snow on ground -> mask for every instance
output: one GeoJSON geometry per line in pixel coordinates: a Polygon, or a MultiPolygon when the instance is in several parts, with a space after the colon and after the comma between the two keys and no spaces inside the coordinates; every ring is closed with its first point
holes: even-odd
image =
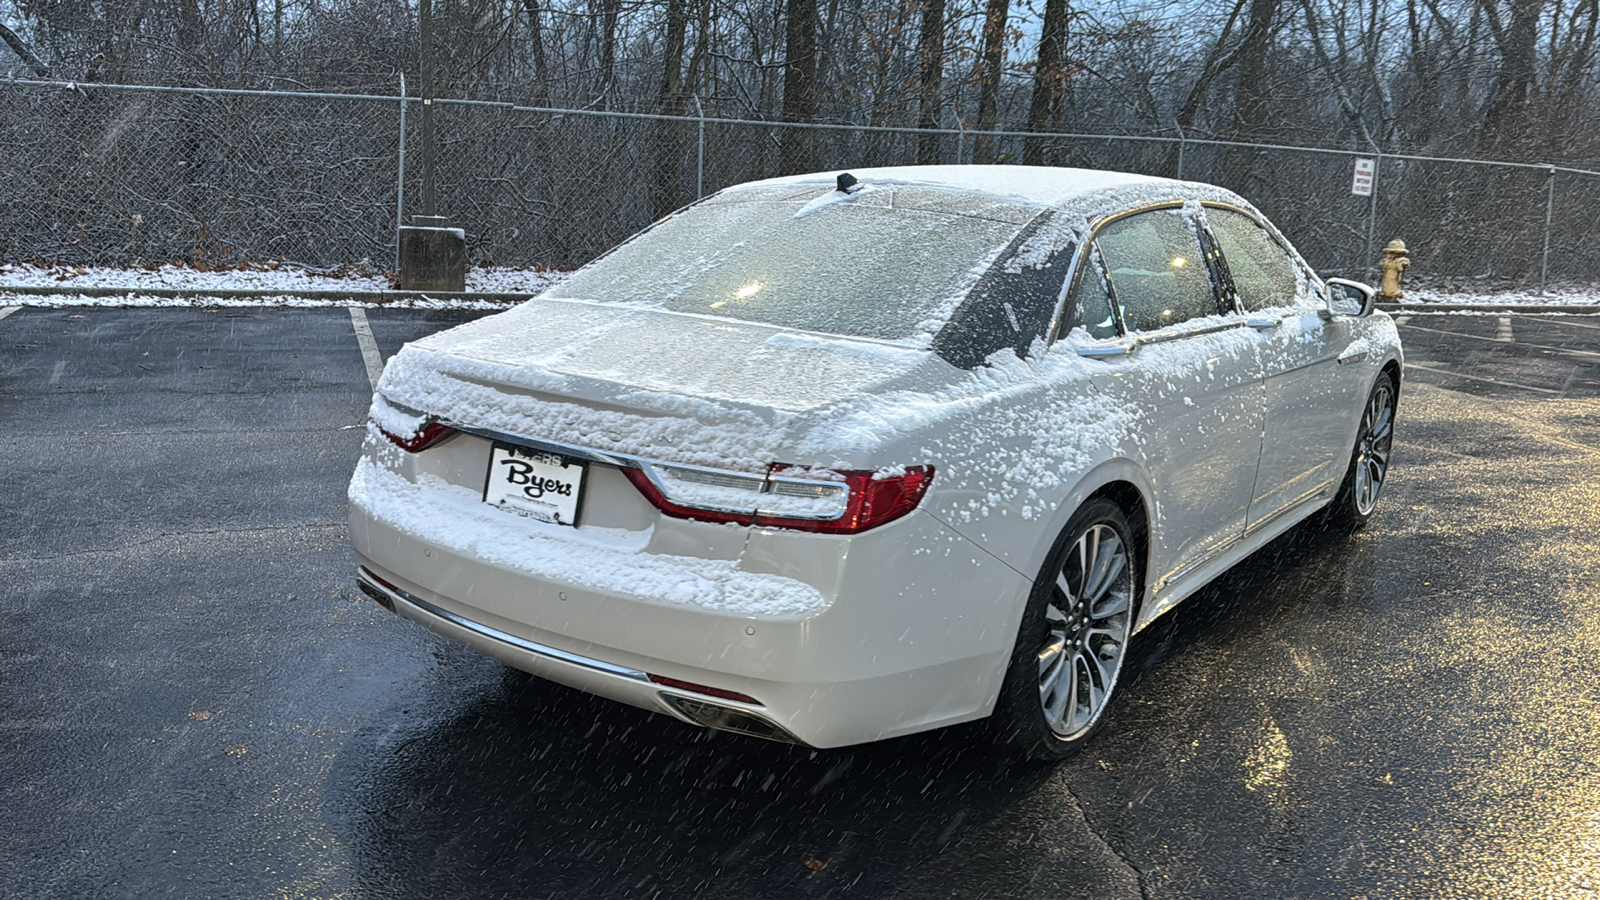
{"type": "MultiPolygon", "coordinates": [[[[286,266],[267,266],[201,271],[189,267],[168,265],[148,269],[0,263],[0,302],[39,306],[191,306],[199,299],[211,306],[283,306],[374,305],[292,296],[296,293],[318,291],[376,292],[394,289],[386,274],[366,265],[321,272],[286,266]],[[141,289],[205,291],[283,291],[283,296],[228,298],[161,297],[138,294],[141,289]],[[127,289],[132,296],[94,297],[72,293],[75,288],[127,289]],[[44,295],[7,293],[8,287],[41,287],[59,289],[62,294],[44,295]]],[[[470,292],[536,295],[563,278],[567,273],[498,267],[468,269],[465,288],[470,292]]],[[[429,308],[498,308],[503,303],[453,300],[420,300],[385,304],[429,308]]]]}
{"type": "Polygon", "coordinates": [[[1466,304],[1496,307],[1515,306],[1563,306],[1600,308],[1600,285],[1586,284],[1551,284],[1542,295],[1537,286],[1527,287],[1451,282],[1405,288],[1403,302],[1409,304],[1466,304]]]}
{"type": "MultiPolygon", "coordinates": [[[[365,293],[394,290],[387,274],[367,264],[327,271],[317,271],[283,265],[200,271],[183,265],[128,269],[108,267],[44,266],[22,263],[0,263],[0,305],[61,306],[170,307],[197,306],[370,306],[374,303],[294,296],[304,292],[325,291],[365,293]],[[203,296],[206,291],[280,291],[284,294],[227,298],[203,296]],[[130,293],[107,297],[90,296],[72,292],[74,288],[127,289],[130,293]],[[163,297],[139,294],[141,289],[198,291],[195,297],[163,297]],[[20,294],[6,291],[10,287],[59,288],[60,294],[20,294]]],[[[1543,295],[1533,287],[1476,279],[1437,279],[1416,279],[1406,285],[1404,304],[1470,304],[1494,308],[1514,306],[1563,306],[1600,310],[1600,284],[1552,283],[1543,295]]],[[[563,279],[567,273],[543,270],[495,267],[468,269],[465,286],[468,292],[535,295],[563,279]]],[[[386,301],[383,305],[417,308],[502,308],[503,301],[423,299],[386,301]]]]}

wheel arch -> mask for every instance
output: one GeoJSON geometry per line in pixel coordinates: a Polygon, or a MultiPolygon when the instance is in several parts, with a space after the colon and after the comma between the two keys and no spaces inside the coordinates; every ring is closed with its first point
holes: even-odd
{"type": "Polygon", "coordinates": [[[1397,399],[1403,380],[1403,369],[1399,359],[1389,358],[1380,369],[1379,374],[1388,376],[1392,381],[1396,390],[1397,399]]]}
{"type": "Polygon", "coordinates": [[[1106,461],[1082,477],[1076,487],[1066,495],[1053,516],[1049,527],[1040,530],[1037,544],[1028,558],[1029,572],[1036,574],[1043,570],[1044,564],[1060,536],[1077,510],[1093,499],[1106,498],[1118,505],[1134,530],[1141,564],[1136,591],[1141,607],[1152,564],[1153,523],[1159,519],[1158,510],[1154,509],[1149,477],[1133,462],[1125,457],[1106,461]]]}
{"type": "Polygon", "coordinates": [[[1150,554],[1150,516],[1145,495],[1138,486],[1129,481],[1121,479],[1105,483],[1084,499],[1084,504],[1100,497],[1110,500],[1120,508],[1132,529],[1136,555],[1139,565],[1134,573],[1137,580],[1134,586],[1135,622],[1143,605],[1145,587],[1148,583],[1148,573],[1150,554]]]}

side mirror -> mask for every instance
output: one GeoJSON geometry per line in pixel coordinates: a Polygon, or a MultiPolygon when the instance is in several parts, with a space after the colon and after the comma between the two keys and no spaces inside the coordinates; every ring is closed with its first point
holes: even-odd
{"type": "Polygon", "coordinates": [[[1325,281],[1326,299],[1324,318],[1331,318],[1335,316],[1348,317],[1364,317],[1370,315],[1374,308],[1376,291],[1373,287],[1354,281],[1340,278],[1330,278],[1325,281]]]}

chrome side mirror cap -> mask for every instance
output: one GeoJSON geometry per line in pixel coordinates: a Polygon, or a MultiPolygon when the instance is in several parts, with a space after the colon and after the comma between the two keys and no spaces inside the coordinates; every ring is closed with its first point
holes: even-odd
{"type": "Polygon", "coordinates": [[[1343,317],[1365,317],[1370,315],[1374,309],[1376,293],[1375,289],[1359,282],[1340,278],[1328,278],[1325,283],[1324,305],[1321,311],[1324,318],[1343,317]]]}

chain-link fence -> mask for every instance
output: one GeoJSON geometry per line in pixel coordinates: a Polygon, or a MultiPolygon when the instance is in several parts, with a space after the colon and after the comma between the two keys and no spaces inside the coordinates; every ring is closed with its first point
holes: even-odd
{"type": "MultiPolygon", "coordinates": [[[[575,267],[675,207],[725,186],[780,173],[783,142],[801,142],[814,170],[914,163],[920,157],[950,164],[990,158],[1184,177],[1233,187],[1271,216],[1316,267],[1330,274],[1363,275],[1383,243],[1398,236],[1412,246],[1417,273],[1535,283],[1600,279],[1600,258],[1592,252],[1600,173],[1540,164],[1455,160],[1368,150],[1301,148],[1158,136],[1040,135],[773,123],[696,115],[678,117],[442,99],[435,101],[437,211],[467,231],[470,255],[480,264],[575,267]],[[1353,164],[1358,157],[1377,161],[1376,191],[1371,198],[1351,194],[1353,164]]],[[[0,259],[125,266],[178,261],[203,266],[279,259],[323,269],[369,261],[380,269],[392,266],[398,215],[415,213],[421,185],[419,99],[393,96],[245,91],[0,81],[0,259]]]]}

